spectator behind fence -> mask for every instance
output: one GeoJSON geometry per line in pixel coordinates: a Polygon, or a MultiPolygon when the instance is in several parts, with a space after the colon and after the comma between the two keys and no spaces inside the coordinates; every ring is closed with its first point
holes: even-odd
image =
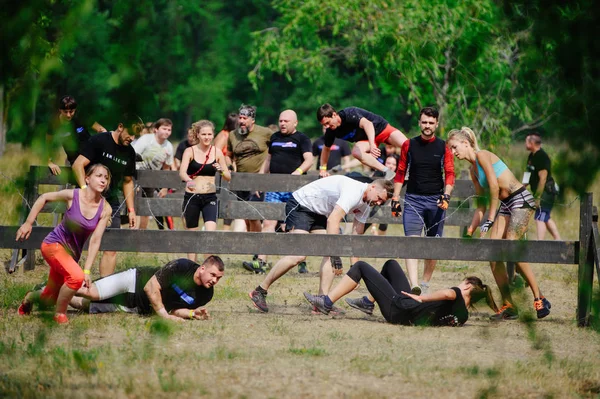
{"type": "MultiPolygon", "coordinates": [[[[309,138],[301,132],[296,129],[298,123],[296,113],[292,110],[284,110],[279,117],[279,131],[272,135],[268,145],[268,154],[262,166],[260,173],[281,174],[301,175],[309,170],[313,162],[313,156],[311,150],[311,143],[309,138]]],[[[250,262],[243,262],[243,267],[248,270],[257,273],[265,271],[267,255],[259,255],[250,262]]],[[[265,196],[265,202],[274,203],[286,203],[291,198],[292,192],[268,192],[265,196]]],[[[277,225],[278,221],[274,220],[264,220],[262,228],[262,232],[274,232],[277,225]]]]}
{"type": "MultiPolygon", "coordinates": [[[[50,130],[47,134],[46,138],[47,150],[49,154],[48,161],[48,166],[53,175],[58,175],[62,172],[60,168],[53,160],[56,148],[61,146],[66,154],[68,165],[72,166],[78,156],[83,145],[89,140],[91,136],[87,129],[85,124],[76,116],[77,106],[74,96],[66,95],[59,100],[59,113],[51,122],[50,130]]],[[[107,130],[97,122],[93,121],[92,128],[97,132],[104,132],[107,130]]]]}
{"type": "MultiPolygon", "coordinates": [[[[230,132],[238,128],[238,113],[230,113],[227,117],[224,123],[223,127],[216,137],[214,141],[214,145],[223,152],[223,154],[226,158],[227,165],[231,166],[231,160],[227,156],[227,145],[230,132]]],[[[233,222],[233,219],[223,219],[223,231],[229,231],[233,222]]],[[[244,223],[243,220],[239,220],[238,222],[244,223]]]]}
{"type": "Polygon", "coordinates": [[[558,192],[558,188],[552,176],[551,169],[551,159],[542,147],[542,140],[539,133],[534,132],[527,135],[525,142],[526,149],[530,152],[527,163],[527,170],[523,180],[525,186],[529,184],[537,205],[535,216],[537,235],[537,240],[544,240],[547,229],[555,240],[561,240],[561,236],[555,223],[550,214],[552,210],[558,192]]]}
{"type": "MultiPolygon", "coordinates": [[[[143,128],[140,118],[129,114],[124,114],[121,118],[116,130],[112,132],[101,133],[94,136],[84,145],[72,168],[78,185],[82,188],[88,187],[85,178],[85,171],[88,165],[100,163],[108,167],[112,177],[110,184],[105,196],[112,209],[112,220],[108,227],[115,228],[120,228],[120,212],[125,203],[127,208],[130,228],[136,229],[136,218],[134,206],[134,184],[133,177],[135,173],[135,152],[130,144],[143,128]],[[118,195],[119,187],[123,188],[124,204],[120,203],[118,195]]],[[[110,275],[114,272],[116,264],[116,251],[104,251],[100,264],[100,276],[110,275]]]]}
{"type": "MultiPolygon", "coordinates": [[[[175,170],[173,146],[167,139],[171,136],[173,124],[171,120],[166,118],[160,118],[154,125],[155,129],[155,133],[142,136],[132,144],[135,151],[141,157],[142,161],[136,163],[136,170],[175,170]]],[[[154,197],[155,188],[142,188],[142,193],[143,197],[148,198],[154,197]]],[[[149,216],[140,216],[139,229],[146,229],[148,225],[149,216]]],[[[168,192],[168,188],[162,188],[158,193],[158,198],[164,198],[168,192]]]]}
{"type": "MultiPolygon", "coordinates": [[[[226,165],[225,159],[221,151],[212,144],[214,136],[214,124],[207,120],[202,120],[193,124],[191,129],[197,144],[186,149],[183,154],[182,161],[179,171],[179,175],[186,185],[182,210],[186,230],[198,230],[200,213],[202,214],[206,231],[215,231],[217,226],[217,217],[218,213],[215,180],[215,174],[220,173],[225,180],[230,180],[231,175],[226,165]]],[[[196,253],[188,253],[188,258],[196,262],[196,253]]]]}
{"type": "Polygon", "coordinates": [[[185,150],[186,149],[198,143],[195,138],[195,134],[190,126],[190,128],[187,131],[186,139],[180,142],[177,147],[175,151],[174,158],[174,162],[176,170],[180,169],[182,157],[185,150]]]}
{"type": "MultiPolygon", "coordinates": [[[[349,171],[348,165],[350,161],[351,150],[349,144],[345,141],[335,137],[334,143],[331,145],[329,157],[327,164],[327,170],[335,170],[340,169],[345,173],[349,171]]],[[[318,157],[315,163],[317,171],[319,168],[321,155],[324,144],[324,135],[315,140],[312,146],[312,152],[314,157],[318,157]]],[[[323,135],[326,131],[326,127],[322,127],[323,135]]]]}
{"type": "MultiPolygon", "coordinates": [[[[268,143],[273,132],[267,128],[260,126],[255,123],[256,113],[256,107],[249,105],[242,105],[239,110],[239,124],[238,128],[230,133],[228,138],[227,151],[228,156],[232,163],[235,172],[252,173],[259,173],[264,162],[267,156],[268,143]]],[[[264,193],[250,190],[251,191],[238,191],[236,194],[241,201],[256,201],[260,202],[264,201],[264,193]]],[[[261,220],[246,220],[247,231],[256,232],[261,232],[261,220]]]]}

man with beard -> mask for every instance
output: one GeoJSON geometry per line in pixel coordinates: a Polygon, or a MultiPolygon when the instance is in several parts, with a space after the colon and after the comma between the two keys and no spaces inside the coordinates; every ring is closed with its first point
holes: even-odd
{"type": "MultiPolygon", "coordinates": [[[[130,144],[143,128],[143,124],[137,116],[124,115],[118,125],[116,130],[112,132],[101,133],[94,136],[84,145],[72,168],[76,179],[81,188],[85,188],[85,167],[98,163],[105,165],[109,170],[112,176],[111,183],[105,195],[106,199],[112,208],[112,221],[109,228],[120,228],[120,211],[122,207],[118,197],[119,186],[121,186],[126,205],[128,210],[129,224],[130,228],[136,228],[136,218],[134,206],[134,181],[136,153],[130,144]]],[[[116,251],[104,251],[99,268],[101,277],[113,274],[116,264],[116,251]]]]}
{"type": "MultiPolygon", "coordinates": [[[[242,105],[239,110],[239,126],[229,134],[227,145],[227,154],[232,163],[235,172],[250,173],[260,173],[263,164],[267,156],[268,143],[273,132],[266,127],[260,126],[255,123],[256,111],[256,107],[249,105],[242,105]]],[[[264,193],[252,191],[243,191],[235,193],[241,201],[255,201],[260,202],[264,201],[264,193]]],[[[261,231],[261,220],[246,220],[247,231],[257,232],[261,231]]]]}
{"type": "MultiPolygon", "coordinates": [[[[304,134],[296,129],[298,123],[296,113],[292,110],[284,110],[279,117],[279,130],[272,135],[268,144],[268,154],[264,163],[261,169],[261,173],[282,174],[301,175],[307,172],[311,168],[313,161],[313,157],[310,139],[304,134]]],[[[243,262],[243,267],[247,270],[257,273],[265,273],[267,255],[258,255],[258,257],[251,262],[243,262]]],[[[278,203],[287,203],[292,196],[292,192],[268,192],[265,196],[265,202],[278,203]]],[[[275,232],[277,224],[277,220],[264,220],[262,228],[262,232],[275,232]]]]}
{"type": "MultiPolygon", "coordinates": [[[[404,142],[401,148],[400,160],[394,181],[394,193],[391,204],[393,217],[398,217],[403,212],[399,202],[399,195],[407,174],[410,176],[408,180],[404,203],[403,223],[405,236],[420,236],[424,227],[426,236],[431,237],[442,237],[443,231],[445,212],[448,207],[455,179],[453,156],[445,142],[434,135],[439,123],[439,111],[432,107],[425,107],[420,111],[419,118],[420,135],[404,142]]],[[[409,282],[415,295],[426,293],[437,260],[425,259],[423,278],[420,288],[418,284],[417,259],[406,259],[409,282]]]]}

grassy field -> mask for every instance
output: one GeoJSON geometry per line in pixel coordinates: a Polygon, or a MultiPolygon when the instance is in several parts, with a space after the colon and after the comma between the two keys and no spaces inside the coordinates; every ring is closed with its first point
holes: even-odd
{"type": "MultiPolygon", "coordinates": [[[[302,275],[293,270],[269,289],[270,313],[257,314],[247,295],[263,278],[246,273],[240,266],[245,257],[224,255],[226,274],[215,290],[215,297],[208,307],[213,320],[175,323],[123,314],[94,316],[72,313],[70,325],[58,327],[48,320],[51,314],[36,312],[30,317],[18,317],[15,310],[26,291],[46,278],[48,268],[39,257],[36,271],[9,275],[0,272],[0,397],[230,397],[239,398],[334,397],[353,398],[438,397],[484,398],[489,397],[600,397],[600,337],[594,330],[577,328],[575,321],[577,278],[576,265],[532,265],[542,288],[553,304],[551,315],[541,321],[533,320],[531,312],[523,312],[519,321],[493,323],[487,320],[492,311],[480,305],[463,328],[425,328],[394,326],[384,323],[381,314],[370,317],[341,304],[347,314],[338,316],[312,315],[302,295],[303,291],[315,292],[318,287],[318,258],[309,258],[309,275],[302,275]]],[[[29,163],[16,149],[0,160],[2,209],[1,224],[15,224],[20,200],[14,186],[29,163]]],[[[438,289],[454,285],[467,275],[476,274],[492,285],[493,280],[487,263],[440,261],[431,288],[438,289]]],[[[564,239],[577,239],[579,203],[575,201],[554,214],[564,239]]],[[[159,265],[179,256],[175,254],[127,254],[119,254],[118,270],[143,265],[159,265]]],[[[531,310],[531,295],[527,288],[518,294],[523,308],[531,310]]],[[[10,250],[0,250],[0,262],[9,260],[10,250]]],[[[43,216],[41,224],[50,224],[50,216],[43,216]]],[[[371,263],[380,266],[383,260],[367,259],[371,263]]],[[[363,295],[365,290],[362,286],[353,296],[363,295]]],[[[390,233],[400,235],[400,228],[394,227],[390,233]]],[[[456,229],[448,228],[448,235],[457,235],[456,229]]],[[[597,183],[592,191],[599,192],[597,183]]]]}

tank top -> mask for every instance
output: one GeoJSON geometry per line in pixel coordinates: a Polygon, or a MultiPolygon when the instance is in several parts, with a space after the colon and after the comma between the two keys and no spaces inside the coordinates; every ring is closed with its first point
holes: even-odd
{"type": "MultiPolygon", "coordinates": [[[[477,174],[477,178],[482,188],[487,188],[488,186],[487,178],[483,169],[476,158],[477,174]]],[[[504,171],[508,169],[507,165],[503,161],[499,159],[498,161],[492,164],[493,168],[496,178],[498,178],[504,171]]]]}
{"type": "Polygon", "coordinates": [[[79,197],[80,189],[75,189],[71,206],[65,213],[61,223],[57,226],[45,238],[43,242],[48,244],[57,243],[62,245],[72,256],[75,261],[78,262],[84,245],[86,241],[96,228],[100,220],[102,213],[105,200],[103,198],[94,217],[90,219],[85,218],[81,213],[79,197]]]}
{"type": "Polygon", "coordinates": [[[211,146],[204,161],[204,164],[201,164],[195,160],[194,149],[193,145],[192,150],[193,157],[189,164],[186,172],[191,179],[197,176],[215,176],[217,169],[212,165],[216,162],[216,158],[213,162],[208,162],[213,147],[211,146]]]}

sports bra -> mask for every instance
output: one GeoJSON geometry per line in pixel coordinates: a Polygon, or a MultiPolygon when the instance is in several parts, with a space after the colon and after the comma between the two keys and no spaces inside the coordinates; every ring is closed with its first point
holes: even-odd
{"type": "Polygon", "coordinates": [[[192,146],[192,153],[193,157],[189,164],[186,172],[191,179],[197,176],[215,176],[217,169],[212,165],[217,161],[215,160],[209,163],[208,160],[211,154],[213,146],[211,146],[204,161],[204,164],[201,164],[195,160],[194,149],[195,146],[192,146]]]}
{"type": "MultiPolygon", "coordinates": [[[[482,188],[487,188],[488,186],[487,178],[485,172],[476,158],[477,174],[477,178],[482,188]]],[[[500,159],[498,161],[492,164],[495,175],[498,178],[504,171],[508,169],[507,165],[500,159]]]]}

